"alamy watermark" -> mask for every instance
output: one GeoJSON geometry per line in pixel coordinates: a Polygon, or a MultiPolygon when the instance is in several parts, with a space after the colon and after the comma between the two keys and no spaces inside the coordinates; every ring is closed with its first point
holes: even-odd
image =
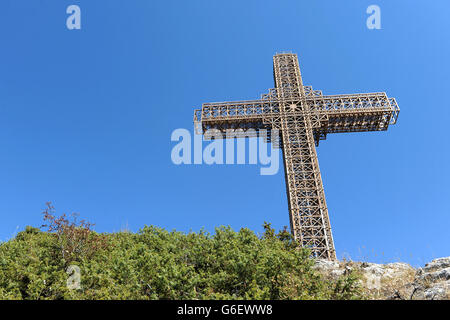
{"type": "Polygon", "coordinates": [[[71,5],[67,7],[66,12],[66,13],[70,15],[71,16],[67,17],[66,24],[67,29],[72,30],[77,29],[75,30],[80,30],[81,28],[81,10],[79,6],[77,5],[71,5]]]}
{"type": "Polygon", "coordinates": [[[75,265],[71,265],[67,268],[66,273],[67,273],[69,277],[67,279],[66,284],[68,289],[73,290],[80,290],[81,288],[81,271],[79,267],[75,265]]]}
{"type": "MultiPolygon", "coordinates": [[[[253,129],[244,130],[242,129],[228,129],[223,133],[216,129],[212,129],[205,132],[201,135],[194,134],[193,140],[190,131],[181,128],[173,131],[171,137],[172,142],[179,142],[172,148],[171,155],[172,162],[177,165],[204,164],[211,165],[215,164],[220,165],[247,164],[246,160],[248,159],[248,164],[256,165],[261,164],[260,175],[274,175],[278,173],[279,167],[279,148],[274,148],[272,144],[266,142],[269,133],[268,130],[260,130],[257,132],[253,129]],[[212,141],[205,141],[208,143],[203,149],[203,136],[211,137],[212,141]],[[248,140],[248,158],[246,154],[246,140],[248,140]],[[235,139],[236,141],[236,153],[235,150],[235,139]],[[267,150],[270,149],[270,154],[267,150]]],[[[278,141],[279,137],[278,129],[270,130],[270,134],[272,141],[278,141]]]]}
{"type": "Polygon", "coordinates": [[[381,29],[381,10],[379,6],[377,5],[371,5],[367,8],[366,13],[371,15],[367,18],[366,23],[367,28],[371,30],[376,29],[381,29]]]}

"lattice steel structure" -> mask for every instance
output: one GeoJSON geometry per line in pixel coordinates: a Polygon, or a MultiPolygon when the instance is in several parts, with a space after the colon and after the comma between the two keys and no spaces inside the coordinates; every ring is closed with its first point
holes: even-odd
{"type": "MultiPolygon", "coordinates": [[[[274,147],[282,147],[283,153],[291,232],[301,246],[310,248],[314,257],[335,260],[336,256],[324,190],[315,147],[330,133],[374,131],[385,131],[390,124],[395,124],[399,113],[399,108],[394,98],[388,98],[385,92],[326,96],[309,86],[304,86],[296,53],[280,53],[273,57],[274,80],[276,88],[271,89],[258,100],[211,103],[204,103],[200,109],[194,111],[194,122],[197,134],[204,134],[205,139],[218,138],[227,138],[226,131],[230,129],[254,129],[256,133],[278,129],[280,133],[279,141],[272,141],[274,147]],[[221,135],[212,135],[207,132],[221,132],[221,135]]],[[[248,136],[244,130],[242,136],[248,136]]]]}

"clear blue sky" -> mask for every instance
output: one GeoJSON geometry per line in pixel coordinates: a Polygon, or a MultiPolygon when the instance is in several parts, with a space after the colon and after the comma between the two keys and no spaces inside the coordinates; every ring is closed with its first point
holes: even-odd
{"type": "Polygon", "coordinates": [[[58,0],[1,0],[0,8],[0,240],[5,241],[27,225],[39,226],[45,202],[52,201],[59,213],[75,211],[96,224],[96,230],[102,232],[117,231],[127,226],[135,232],[146,224],[184,231],[206,229],[213,232],[215,226],[229,225],[236,230],[244,226],[261,233],[263,220],[270,221],[278,230],[289,223],[283,169],[275,176],[261,176],[257,165],[174,165],[171,160],[171,132],[177,128],[192,129],[193,110],[204,102],[256,98],[272,86],[272,54],[288,50],[298,54],[305,84],[330,94],[384,91],[397,98],[401,111],[398,123],[386,132],[331,135],[317,148],[338,256],[377,262],[405,261],[415,265],[422,265],[433,258],[450,255],[449,118],[450,103],[446,97],[450,82],[449,1],[439,1],[330,1],[230,1],[58,0]],[[72,4],[80,5],[82,12],[82,29],[69,31],[66,27],[66,8],[72,4]],[[368,30],[366,9],[372,3],[381,7],[381,30],[368,30]]]}

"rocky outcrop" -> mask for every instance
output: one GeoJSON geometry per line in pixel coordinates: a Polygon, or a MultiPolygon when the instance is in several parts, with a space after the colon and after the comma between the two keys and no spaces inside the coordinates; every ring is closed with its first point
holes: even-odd
{"type": "Polygon", "coordinates": [[[446,257],[433,260],[422,268],[416,269],[405,263],[399,263],[379,264],[363,262],[317,260],[314,268],[327,277],[331,279],[337,279],[344,274],[353,271],[360,275],[361,284],[370,299],[394,299],[445,300],[450,299],[450,257],[446,257]]]}
{"type": "Polygon", "coordinates": [[[425,265],[425,267],[418,269],[416,276],[415,283],[417,290],[417,297],[421,299],[450,299],[450,256],[449,257],[436,259],[425,265]]]}

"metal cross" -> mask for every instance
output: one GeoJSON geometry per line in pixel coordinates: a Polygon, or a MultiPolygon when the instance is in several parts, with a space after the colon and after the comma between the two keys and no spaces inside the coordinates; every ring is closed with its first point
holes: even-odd
{"type": "MultiPolygon", "coordinates": [[[[252,128],[257,135],[262,131],[277,129],[280,133],[280,139],[272,142],[274,146],[282,148],[288,201],[291,232],[300,246],[310,248],[313,257],[334,260],[336,256],[330,223],[316,150],[320,140],[325,140],[328,133],[375,131],[385,131],[390,124],[395,124],[399,113],[399,108],[394,98],[388,98],[385,92],[326,96],[308,86],[303,86],[297,55],[290,53],[280,53],[273,57],[275,89],[271,89],[258,100],[211,103],[204,103],[200,109],[194,111],[194,121],[197,133],[204,133],[205,139],[218,138],[227,138],[226,131],[237,130],[243,138],[249,135],[244,131],[252,128]]],[[[269,133],[267,140],[272,139],[269,133]]]]}

